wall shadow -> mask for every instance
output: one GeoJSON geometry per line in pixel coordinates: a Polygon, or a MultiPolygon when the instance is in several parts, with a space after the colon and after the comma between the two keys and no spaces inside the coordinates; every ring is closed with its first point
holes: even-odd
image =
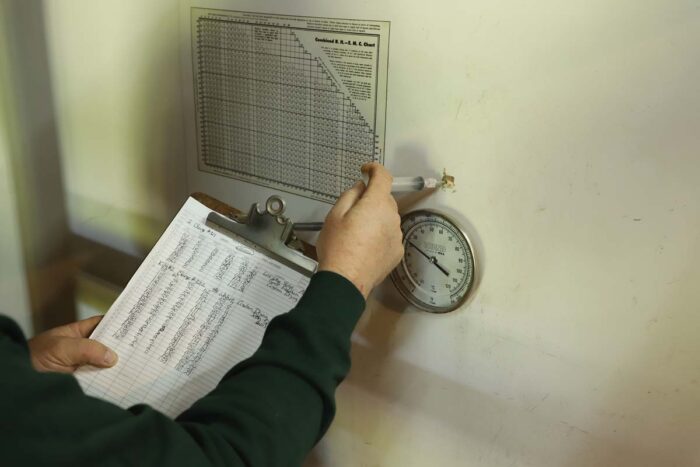
{"type": "Polygon", "coordinates": [[[74,270],[67,258],[70,240],[64,196],[63,176],[61,171],[59,144],[56,125],[45,31],[43,3],[37,0],[7,0],[3,6],[5,16],[2,21],[6,30],[13,100],[11,111],[13,115],[11,169],[16,182],[20,230],[23,240],[23,254],[29,287],[30,303],[35,333],[71,320],[75,317],[74,296],[74,270]]]}
{"type": "MultiPolygon", "coordinates": [[[[84,101],[63,103],[54,99],[54,94],[63,90],[53,88],[52,74],[60,76],[62,71],[51,70],[51,58],[60,66],[61,57],[50,57],[48,45],[46,7],[41,0],[9,0],[3,4],[3,24],[7,30],[11,80],[13,87],[17,148],[11,158],[13,175],[16,183],[19,214],[35,333],[76,319],[76,282],[82,273],[105,283],[115,280],[122,283],[124,275],[133,272],[132,263],[145,256],[187,197],[182,107],[180,87],[179,10],[177,3],[149,16],[146,36],[159,38],[141,63],[136,57],[128,80],[138,83],[135,91],[128,90],[129,101],[126,108],[139,119],[125,126],[133,153],[123,153],[118,163],[130,168],[127,190],[143,194],[134,213],[105,203],[104,190],[91,196],[90,190],[67,186],[63,172],[71,169],[88,154],[65,154],[61,151],[95,151],[91,146],[100,136],[88,133],[99,127],[100,113],[110,111],[96,106],[110,91],[106,84],[95,82],[81,90],[84,101]],[[58,114],[77,119],[59,126],[56,120],[58,114]],[[82,137],[94,139],[87,146],[80,143],[82,137]],[[66,136],[59,131],[60,127],[71,128],[66,136]],[[71,108],[55,109],[54,102],[71,108]],[[97,122],[87,111],[97,112],[97,122]],[[89,122],[96,127],[82,129],[89,122]],[[64,138],[73,141],[66,145],[64,138]]],[[[98,162],[94,176],[109,178],[112,174],[102,171],[98,162]]]]}

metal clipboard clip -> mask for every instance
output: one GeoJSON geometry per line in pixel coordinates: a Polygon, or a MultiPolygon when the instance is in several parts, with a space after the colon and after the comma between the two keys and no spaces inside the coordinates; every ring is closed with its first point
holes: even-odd
{"type": "Polygon", "coordinates": [[[272,195],[266,202],[263,210],[258,203],[252,205],[247,215],[231,218],[213,211],[208,214],[206,224],[210,227],[291,268],[308,276],[312,275],[318,267],[318,263],[300,252],[290,247],[289,243],[293,240],[294,223],[283,215],[286,205],[285,201],[277,195],[272,195]]]}

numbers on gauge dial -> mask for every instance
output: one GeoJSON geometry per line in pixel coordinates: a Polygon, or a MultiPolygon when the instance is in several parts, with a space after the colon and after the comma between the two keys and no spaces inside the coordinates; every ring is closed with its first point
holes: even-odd
{"type": "Polygon", "coordinates": [[[423,305],[431,311],[448,311],[461,301],[469,290],[473,276],[473,260],[471,248],[464,234],[452,223],[436,214],[409,215],[402,222],[405,252],[402,262],[391,277],[403,295],[419,307],[423,305]]]}

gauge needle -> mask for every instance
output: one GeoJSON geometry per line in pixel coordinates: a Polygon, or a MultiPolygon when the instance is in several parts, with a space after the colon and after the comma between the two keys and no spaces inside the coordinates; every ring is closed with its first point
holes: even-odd
{"type": "Polygon", "coordinates": [[[409,241],[407,243],[414,248],[422,255],[438,268],[441,272],[447,276],[451,275],[450,274],[448,270],[439,264],[437,260],[434,256],[430,256],[428,255],[414,244],[413,242],[409,241]]]}

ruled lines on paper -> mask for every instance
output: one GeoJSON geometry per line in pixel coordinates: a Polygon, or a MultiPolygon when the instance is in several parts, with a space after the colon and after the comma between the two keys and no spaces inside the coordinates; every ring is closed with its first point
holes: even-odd
{"type": "Polygon", "coordinates": [[[117,352],[120,360],[115,367],[108,369],[83,368],[75,374],[86,394],[105,399],[123,407],[145,402],[173,418],[215,387],[225,373],[256,350],[271,319],[292,309],[309,283],[307,277],[206,226],[205,221],[210,209],[190,198],[137,271],[91,337],[104,343],[117,352]]]}

